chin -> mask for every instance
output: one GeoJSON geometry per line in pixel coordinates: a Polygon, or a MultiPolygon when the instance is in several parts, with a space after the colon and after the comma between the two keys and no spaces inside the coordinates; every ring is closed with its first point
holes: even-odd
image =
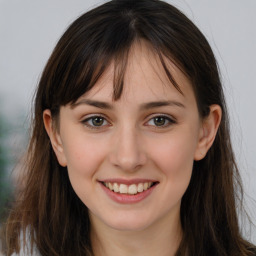
{"type": "Polygon", "coordinates": [[[115,216],[115,218],[107,219],[103,220],[104,223],[109,227],[116,230],[121,231],[128,231],[126,232],[133,231],[141,231],[146,229],[151,226],[154,222],[153,220],[146,216],[140,216],[136,215],[134,216],[130,216],[127,214],[124,215],[126,216],[115,216]]]}

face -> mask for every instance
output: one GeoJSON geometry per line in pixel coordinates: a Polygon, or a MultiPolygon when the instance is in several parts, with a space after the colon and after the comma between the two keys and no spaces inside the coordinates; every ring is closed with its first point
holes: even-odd
{"type": "Polygon", "coordinates": [[[108,69],[91,91],[80,97],[74,105],[62,106],[60,110],[59,130],[55,136],[51,135],[53,146],[60,164],[67,167],[68,172],[71,183],[77,195],[89,209],[91,219],[112,228],[120,230],[140,230],[145,229],[161,221],[168,222],[179,217],[181,199],[187,188],[191,177],[194,159],[200,159],[203,130],[191,84],[181,71],[171,63],[168,64],[172,74],[182,90],[183,95],[171,84],[157,58],[144,43],[134,46],[130,54],[129,63],[125,75],[124,90],[120,99],[112,102],[113,80],[113,65],[108,69]]]}

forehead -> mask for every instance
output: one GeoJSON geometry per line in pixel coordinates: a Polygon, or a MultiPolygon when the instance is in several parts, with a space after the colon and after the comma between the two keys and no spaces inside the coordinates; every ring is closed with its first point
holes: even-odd
{"type": "MultiPolygon", "coordinates": [[[[159,57],[152,49],[148,43],[144,41],[141,41],[134,44],[130,50],[127,65],[125,69],[124,80],[123,82],[124,86],[121,99],[128,101],[144,98],[146,100],[152,100],[157,99],[166,100],[170,97],[177,100],[195,100],[191,83],[181,70],[172,62],[166,58],[164,60],[169,71],[180,88],[181,92],[177,90],[168,77],[159,57]]],[[[113,92],[115,76],[118,76],[119,68],[115,64],[113,60],[106,70],[90,91],[86,92],[82,97],[91,98],[96,98],[99,100],[111,100],[113,97],[113,92]]]]}

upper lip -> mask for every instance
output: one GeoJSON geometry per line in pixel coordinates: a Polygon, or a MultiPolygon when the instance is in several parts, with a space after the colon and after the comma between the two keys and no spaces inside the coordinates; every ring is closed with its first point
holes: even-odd
{"type": "Polygon", "coordinates": [[[111,179],[106,179],[100,180],[98,181],[105,183],[109,183],[107,182],[112,183],[125,184],[127,185],[136,184],[148,182],[157,182],[156,180],[150,179],[143,179],[139,178],[135,179],[131,179],[127,180],[129,179],[115,178],[109,178],[111,179]]]}

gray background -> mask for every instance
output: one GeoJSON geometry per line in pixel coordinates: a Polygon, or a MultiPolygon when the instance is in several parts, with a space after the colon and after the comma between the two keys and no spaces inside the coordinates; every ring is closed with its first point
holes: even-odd
{"type": "MultiPolygon", "coordinates": [[[[256,222],[256,208],[253,202],[256,198],[256,122],[255,118],[256,102],[256,64],[256,14],[256,0],[179,0],[167,1],[176,6],[191,18],[206,36],[214,51],[219,63],[231,118],[232,138],[236,155],[241,171],[246,194],[248,210],[255,224],[256,222]]],[[[41,1],[35,0],[0,0],[0,105],[1,111],[10,123],[18,127],[16,135],[12,136],[11,142],[12,146],[19,144],[19,130],[28,128],[28,121],[33,93],[45,63],[57,41],[69,24],[82,13],[104,1],[72,0],[45,0],[41,1]]],[[[255,227],[250,239],[256,243],[255,227]]],[[[23,150],[23,145],[18,146],[23,150]]],[[[246,224],[241,226],[249,227],[246,224]]]]}

